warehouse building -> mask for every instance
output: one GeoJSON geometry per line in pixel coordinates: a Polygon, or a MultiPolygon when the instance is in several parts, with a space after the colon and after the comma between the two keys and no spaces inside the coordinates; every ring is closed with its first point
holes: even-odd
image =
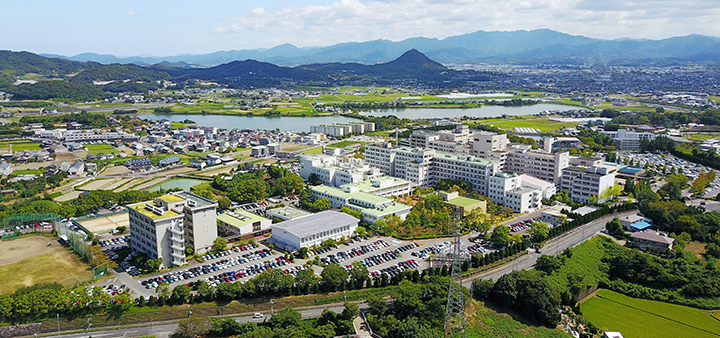
{"type": "Polygon", "coordinates": [[[302,247],[310,247],[314,245],[318,245],[323,241],[330,239],[338,240],[343,237],[347,238],[351,237],[358,225],[359,220],[347,214],[340,212],[329,210],[314,214],[278,223],[274,225],[272,240],[276,245],[288,250],[298,250],[302,247]]]}

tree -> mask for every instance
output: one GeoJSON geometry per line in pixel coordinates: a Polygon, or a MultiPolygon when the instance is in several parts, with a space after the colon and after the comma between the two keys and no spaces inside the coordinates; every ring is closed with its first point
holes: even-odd
{"type": "Polygon", "coordinates": [[[491,280],[476,279],[472,281],[472,294],[475,299],[482,300],[486,300],[488,297],[494,285],[493,281],[491,280]]]}
{"type": "Polygon", "coordinates": [[[562,267],[564,263],[564,259],[563,259],[558,256],[551,256],[543,255],[538,258],[535,269],[542,271],[548,274],[551,274],[562,267]]]}
{"type": "Polygon", "coordinates": [[[549,233],[549,229],[546,223],[539,221],[533,221],[530,226],[531,228],[530,233],[532,237],[532,242],[539,243],[543,241],[548,237],[549,233]]]}
{"type": "Polygon", "coordinates": [[[341,212],[345,213],[358,219],[362,219],[362,217],[361,210],[357,210],[344,206],[341,207],[341,212]]]}
{"type": "Polygon", "coordinates": [[[217,237],[213,242],[213,250],[216,252],[220,252],[226,250],[227,246],[227,242],[224,238],[220,237],[217,237]]]}
{"type": "Polygon", "coordinates": [[[321,184],[323,183],[321,179],[314,173],[311,173],[308,177],[308,182],[312,185],[316,186],[321,184]]]}
{"type": "Polygon", "coordinates": [[[257,293],[266,295],[283,296],[290,294],[292,287],[295,283],[295,281],[292,275],[284,273],[281,269],[268,269],[256,276],[253,280],[255,284],[257,293]]]}
{"type": "Polygon", "coordinates": [[[607,188],[601,192],[599,196],[599,200],[600,202],[604,202],[609,201],[620,195],[622,191],[622,187],[618,184],[617,183],[607,188]]]}
{"type": "Polygon", "coordinates": [[[269,323],[274,329],[283,328],[287,328],[296,326],[300,326],[302,315],[297,311],[291,308],[283,308],[275,313],[270,319],[269,323]]]}
{"type": "Polygon", "coordinates": [[[173,303],[178,304],[185,304],[191,297],[191,290],[189,286],[182,284],[177,286],[172,290],[172,292],[171,299],[173,303]]]}
{"type": "Polygon", "coordinates": [[[366,266],[357,261],[352,263],[352,268],[349,274],[350,279],[354,281],[357,289],[361,289],[364,285],[364,284],[369,278],[369,272],[366,266]]]}
{"type": "Polygon", "coordinates": [[[336,291],[346,282],[348,278],[348,274],[346,270],[337,263],[333,263],[326,266],[323,270],[321,274],[321,283],[323,290],[328,291],[336,291]]]}
{"type": "Polygon", "coordinates": [[[366,227],[358,226],[354,231],[353,235],[357,237],[364,237],[368,235],[367,230],[364,228],[366,227]]]}
{"type": "Polygon", "coordinates": [[[620,220],[616,217],[609,221],[606,225],[606,230],[613,236],[618,238],[624,236],[624,231],[620,220]]]}
{"type": "Polygon", "coordinates": [[[226,210],[230,208],[232,204],[231,200],[226,197],[223,197],[218,200],[218,207],[222,210],[226,210]]]}
{"type": "Polygon", "coordinates": [[[295,280],[296,286],[300,293],[305,294],[310,293],[315,291],[318,286],[317,282],[318,282],[319,278],[315,273],[312,267],[307,268],[309,269],[300,270],[297,274],[297,278],[295,280]]]}
{"type": "Polygon", "coordinates": [[[494,229],[490,239],[491,243],[498,247],[502,247],[508,244],[509,237],[510,233],[508,227],[503,225],[498,225],[494,229]]]}
{"type": "Polygon", "coordinates": [[[194,252],[193,248],[189,247],[188,246],[185,250],[186,257],[187,256],[191,256],[195,253],[194,252]]]}
{"type": "Polygon", "coordinates": [[[210,321],[204,317],[191,317],[191,318],[180,320],[178,327],[175,332],[171,336],[171,338],[193,338],[201,336],[205,336],[209,333],[212,328],[210,321]]]}

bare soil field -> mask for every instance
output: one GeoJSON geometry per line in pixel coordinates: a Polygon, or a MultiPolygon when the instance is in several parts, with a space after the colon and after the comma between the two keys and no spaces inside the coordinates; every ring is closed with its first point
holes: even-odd
{"type": "Polygon", "coordinates": [[[72,200],[78,198],[82,192],[83,191],[72,191],[68,193],[57,197],[54,200],[58,202],[62,202],[72,200]]]}
{"type": "Polygon", "coordinates": [[[78,188],[81,190],[88,191],[92,191],[104,189],[104,187],[109,185],[116,181],[118,179],[99,179],[82,186],[78,188]]]}
{"type": "Polygon", "coordinates": [[[61,246],[56,239],[42,236],[31,236],[9,241],[0,242],[0,280],[4,281],[0,285],[0,294],[10,294],[20,288],[34,285],[40,283],[53,283],[76,275],[88,273],[89,267],[80,261],[78,257],[67,248],[61,246]],[[46,245],[51,241],[51,246],[46,245]]]}
{"type": "Polygon", "coordinates": [[[113,166],[105,169],[101,174],[101,176],[116,175],[122,175],[130,173],[130,171],[124,166],[113,166]]]}
{"type": "Polygon", "coordinates": [[[128,213],[122,213],[105,217],[101,217],[83,221],[81,224],[87,229],[92,232],[97,234],[101,234],[109,231],[113,228],[120,226],[124,226],[129,228],[129,218],[128,213]]]}

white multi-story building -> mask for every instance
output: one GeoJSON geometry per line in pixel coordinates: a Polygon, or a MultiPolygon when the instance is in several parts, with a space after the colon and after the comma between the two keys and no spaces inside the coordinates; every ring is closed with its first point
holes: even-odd
{"type": "Polygon", "coordinates": [[[440,152],[433,149],[404,147],[394,148],[389,145],[367,145],[365,157],[367,163],[379,169],[382,173],[407,180],[423,187],[431,186],[442,179],[457,179],[470,182],[479,193],[485,195],[487,191],[487,177],[498,171],[499,162],[466,155],[460,155],[440,152]]]}
{"type": "Polygon", "coordinates": [[[450,153],[465,154],[470,154],[472,149],[469,144],[471,137],[468,126],[463,124],[456,124],[454,130],[443,130],[439,131],[423,130],[414,131],[410,136],[409,140],[411,148],[428,148],[450,153]]]}
{"type": "Polygon", "coordinates": [[[322,134],[330,136],[339,137],[345,136],[351,134],[363,134],[367,132],[375,131],[375,124],[372,122],[349,122],[345,123],[322,124],[317,126],[310,126],[310,133],[315,133],[322,134]]]}
{"type": "Polygon", "coordinates": [[[136,135],[123,132],[105,132],[97,134],[93,131],[88,131],[72,130],[64,133],[64,142],[76,142],[99,141],[108,141],[121,140],[125,142],[129,142],[134,141],[139,139],[136,135]]]}
{"type": "Polygon", "coordinates": [[[128,205],[131,238],[130,245],[134,253],[146,253],[149,258],[155,260],[162,257],[162,266],[179,266],[185,264],[185,249],[190,248],[199,253],[208,252],[217,236],[216,202],[212,201],[188,192],[178,192],[172,194],[159,197],[154,200],[128,205]]]}
{"type": "Polygon", "coordinates": [[[239,239],[248,239],[272,233],[271,232],[272,221],[271,220],[249,212],[239,209],[218,215],[217,217],[218,225],[227,232],[239,237],[239,239]]]}
{"type": "Polygon", "coordinates": [[[563,152],[553,153],[542,150],[533,150],[530,145],[514,145],[508,153],[503,171],[521,174],[527,174],[555,184],[559,184],[563,169],[569,167],[569,152],[563,152]]]}
{"type": "Polygon", "coordinates": [[[514,212],[524,213],[539,209],[541,206],[541,201],[545,193],[546,195],[551,189],[554,194],[554,188],[552,184],[529,176],[510,173],[497,172],[489,177],[488,194],[493,203],[512,208],[514,212]],[[524,176],[527,181],[523,181],[524,176]]]}
{"type": "Polygon", "coordinates": [[[277,245],[283,248],[291,250],[298,250],[303,247],[307,248],[321,243],[325,240],[330,239],[338,240],[344,237],[349,238],[351,237],[358,225],[359,220],[345,213],[329,210],[311,215],[293,219],[278,223],[273,226],[273,233],[271,240],[277,245]]]}
{"type": "Polygon", "coordinates": [[[574,201],[582,203],[588,203],[593,195],[599,198],[598,203],[606,202],[598,197],[607,189],[611,187],[615,184],[615,177],[619,167],[607,165],[590,167],[571,166],[563,170],[561,180],[561,191],[568,191],[569,198],[574,201]]]}
{"type": "Polygon", "coordinates": [[[651,141],[655,139],[656,135],[651,132],[643,132],[629,131],[625,129],[621,129],[616,131],[603,131],[602,133],[612,138],[615,142],[616,148],[619,150],[635,150],[640,149],[640,143],[642,139],[647,139],[645,140],[651,141]]]}
{"type": "Polygon", "coordinates": [[[366,222],[371,224],[390,215],[394,215],[404,219],[412,208],[412,206],[397,202],[392,199],[361,191],[355,185],[346,185],[341,188],[337,188],[321,185],[312,187],[314,197],[318,199],[327,198],[330,202],[333,208],[347,207],[352,209],[361,211],[362,219],[366,222]]]}
{"type": "Polygon", "coordinates": [[[372,167],[360,159],[347,159],[340,161],[336,156],[319,154],[317,155],[301,155],[300,175],[303,179],[307,180],[311,174],[315,174],[324,184],[336,187],[346,184],[356,183],[382,176],[381,170],[372,167]]]}

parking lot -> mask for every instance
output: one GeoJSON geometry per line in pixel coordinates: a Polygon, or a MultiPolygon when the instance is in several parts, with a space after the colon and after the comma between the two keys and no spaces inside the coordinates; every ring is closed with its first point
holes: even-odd
{"type": "Polygon", "coordinates": [[[618,155],[624,158],[626,157],[635,160],[635,167],[644,167],[647,162],[651,166],[656,166],[658,165],[663,166],[667,165],[668,174],[672,167],[675,167],[677,173],[681,167],[684,175],[688,176],[691,180],[697,178],[700,172],[712,170],[710,168],[681,159],[675,157],[671,155],[662,156],[658,154],[644,153],[633,153],[626,151],[621,153],[618,155]]]}
{"type": "MultiPolygon", "coordinates": [[[[441,255],[449,249],[452,239],[442,239],[418,241],[400,241],[386,236],[359,241],[348,242],[312,252],[308,259],[294,259],[294,262],[284,259],[282,254],[273,251],[261,244],[235,247],[217,254],[206,255],[203,263],[193,261],[185,266],[169,271],[133,279],[129,279],[128,270],[123,268],[125,272],[114,271],[119,278],[126,280],[135,297],[156,295],[155,288],[165,282],[169,283],[171,289],[181,284],[195,285],[200,279],[214,285],[230,282],[244,282],[267,269],[279,269],[296,277],[298,271],[302,270],[307,261],[316,259],[325,264],[338,263],[349,271],[355,261],[366,266],[370,275],[375,277],[384,274],[391,277],[407,269],[417,269],[422,270],[430,267],[430,261],[425,260],[433,255],[441,255]]],[[[494,250],[463,239],[463,243],[469,252],[489,252],[494,250]]],[[[323,268],[319,266],[312,266],[317,275],[322,273],[323,268]]]]}

